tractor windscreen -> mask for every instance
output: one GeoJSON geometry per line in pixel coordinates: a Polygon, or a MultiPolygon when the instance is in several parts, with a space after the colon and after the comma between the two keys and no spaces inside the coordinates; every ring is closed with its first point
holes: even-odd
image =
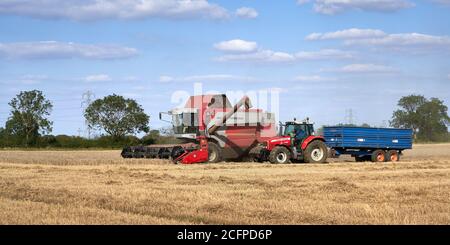
{"type": "Polygon", "coordinates": [[[308,135],[312,134],[311,133],[311,125],[307,124],[289,124],[285,126],[285,128],[284,135],[288,135],[296,133],[293,131],[298,130],[302,130],[308,135]]]}
{"type": "Polygon", "coordinates": [[[177,134],[196,134],[198,130],[198,118],[197,113],[180,113],[178,114],[173,114],[173,125],[174,133],[177,134]]]}

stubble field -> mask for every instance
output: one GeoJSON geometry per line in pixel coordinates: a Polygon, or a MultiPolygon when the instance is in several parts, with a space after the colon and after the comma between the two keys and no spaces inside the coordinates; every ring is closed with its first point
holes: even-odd
{"type": "Polygon", "coordinates": [[[356,163],[350,158],[331,159],[328,164],[298,164],[272,165],[268,163],[233,163],[174,165],[168,161],[141,159],[121,159],[119,151],[0,151],[0,224],[450,224],[450,144],[414,145],[414,149],[406,151],[401,162],[377,164],[371,163],[356,163]]]}

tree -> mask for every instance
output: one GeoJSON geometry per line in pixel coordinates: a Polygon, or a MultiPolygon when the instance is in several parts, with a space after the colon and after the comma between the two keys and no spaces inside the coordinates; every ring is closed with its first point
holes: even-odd
{"type": "Polygon", "coordinates": [[[14,98],[13,98],[9,104],[11,107],[11,115],[6,123],[6,131],[10,134],[19,137],[23,137],[25,141],[25,145],[27,146],[31,143],[35,142],[40,133],[45,134],[52,132],[52,122],[47,118],[50,114],[53,107],[50,101],[46,99],[42,92],[37,90],[33,90],[31,91],[22,91],[14,98]]]}
{"type": "Polygon", "coordinates": [[[437,98],[426,99],[423,95],[412,95],[403,97],[398,101],[398,106],[402,108],[393,112],[392,120],[390,122],[391,126],[402,128],[409,128],[413,129],[415,138],[420,140],[435,141],[445,140],[448,135],[448,131],[447,127],[450,122],[450,118],[447,113],[448,108],[443,104],[445,103],[437,98]]]}
{"type": "Polygon", "coordinates": [[[149,132],[148,122],[149,124],[149,116],[145,114],[141,106],[134,100],[125,98],[114,93],[113,95],[107,96],[102,99],[98,99],[91,103],[86,109],[84,115],[88,123],[89,127],[93,128],[102,129],[116,140],[122,138],[127,134],[133,134],[141,132],[149,132]]]}

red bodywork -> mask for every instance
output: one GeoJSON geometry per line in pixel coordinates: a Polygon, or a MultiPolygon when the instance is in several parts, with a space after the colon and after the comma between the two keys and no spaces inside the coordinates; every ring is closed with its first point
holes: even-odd
{"type": "MultiPolygon", "coordinates": [[[[277,146],[284,146],[290,149],[292,145],[291,144],[291,137],[289,136],[277,136],[279,137],[274,137],[268,140],[267,141],[266,149],[270,151],[277,146]]],[[[304,139],[301,145],[301,150],[305,150],[309,143],[313,141],[314,140],[318,140],[325,141],[325,139],[321,136],[317,136],[311,135],[304,139]]]]}
{"type": "MultiPolygon", "coordinates": [[[[196,134],[196,141],[199,145],[197,150],[191,151],[187,151],[177,158],[176,161],[186,164],[199,163],[208,161],[208,142],[213,142],[221,148],[222,159],[231,159],[243,157],[254,147],[276,135],[276,128],[274,119],[267,120],[263,123],[257,119],[248,119],[255,115],[258,118],[267,117],[267,113],[260,109],[249,109],[251,105],[245,104],[236,107],[239,103],[233,107],[225,95],[198,95],[189,97],[183,109],[195,109],[198,124],[196,126],[200,135],[196,134]],[[217,125],[221,125],[215,128],[214,133],[209,133],[208,130],[211,129],[211,125],[217,125]],[[220,123],[221,119],[231,115],[233,115],[229,120],[225,119],[226,123],[220,123]]],[[[249,98],[245,96],[246,102],[250,104],[249,98]]],[[[176,136],[180,138],[186,137],[183,135],[176,136]]]]}
{"type": "Polygon", "coordinates": [[[208,144],[207,139],[203,136],[204,137],[199,137],[200,141],[200,149],[192,151],[191,152],[187,151],[174,160],[177,162],[179,161],[184,164],[188,164],[199,163],[208,161],[208,144]]]}

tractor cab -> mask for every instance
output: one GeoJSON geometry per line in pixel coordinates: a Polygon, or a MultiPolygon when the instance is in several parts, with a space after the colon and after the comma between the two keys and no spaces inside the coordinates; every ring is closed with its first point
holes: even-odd
{"type": "Polygon", "coordinates": [[[284,124],[280,123],[280,127],[279,136],[290,136],[291,138],[291,145],[294,146],[299,147],[303,141],[307,138],[312,135],[314,135],[314,128],[313,124],[309,122],[309,118],[304,121],[296,121],[294,117],[294,121],[289,121],[284,124]]]}

